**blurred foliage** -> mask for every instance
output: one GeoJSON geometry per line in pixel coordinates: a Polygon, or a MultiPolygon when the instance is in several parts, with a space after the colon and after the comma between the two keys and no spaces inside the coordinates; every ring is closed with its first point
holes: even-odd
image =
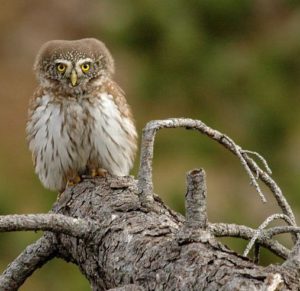
{"type": "MultiPolygon", "coordinates": [[[[125,90],[134,113],[139,133],[148,120],[182,116],[200,119],[209,125],[227,134],[245,148],[260,152],[269,161],[275,180],[279,183],[299,218],[300,199],[296,192],[300,189],[300,157],[297,153],[300,143],[300,73],[300,3],[296,1],[271,0],[257,1],[217,0],[113,1],[54,0],[50,1],[26,0],[0,0],[0,33],[1,37],[0,52],[0,136],[0,214],[48,212],[57,195],[43,189],[33,172],[30,155],[27,149],[24,132],[28,100],[36,85],[32,71],[34,56],[42,43],[51,39],[73,39],[93,36],[105,41],[115,58],[117,67],[116,80],[125,90]]],[[[155,191],[174,209],[184,212],[185,172],[196,167],[204,167],[207,173],[209,213],[209,221],[236,222],[255,227],[261,223],[266,216],[279,210],[271,195],[267,195],[269,203],[263,206],[238,161],[218,145],[195,132],[178,129],[162,131],[158,134],[155,147],[154,172],[155,191]]],[[[33,275],[20,290],[88,290],[88,284],[76,268],[55,260],[33,275]]],[[[0,266],[1,270],[28,244],[36,239],[40,234],[24,233],[11,233],[0,235],[0,266]]],[[[240,253],[246,242],[225,241],[240,253]]],[[[263,259],[264,265],[275,258],[264,252],[263,259]]],[[[138,160],[133,173],[137,172],[138,160]]]]}

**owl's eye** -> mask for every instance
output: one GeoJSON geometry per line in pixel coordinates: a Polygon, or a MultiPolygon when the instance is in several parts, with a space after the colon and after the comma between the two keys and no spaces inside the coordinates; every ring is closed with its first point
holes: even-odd
{"type": "Polygon", "coordinates": [[[58,63],[56,67],[58,72],[60,73],[64,73],[66,69],[66,65],[62,63],[59,63],[59,65],[58,63]]]}
{"type": "Polygon", "coordinates": [[[84,73],[88,72],[90,69],[90,64],[89,63],[85,63],[81,65],[81,68],[84,73]]]}

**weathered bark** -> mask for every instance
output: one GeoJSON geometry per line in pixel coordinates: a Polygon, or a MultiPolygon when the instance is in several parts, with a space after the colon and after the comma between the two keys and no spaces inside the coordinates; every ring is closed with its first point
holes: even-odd
{"type": "Polygon", "coordinates": [[[200,121],[188,119],[169,119],[149,122],[143,131],[140,167],[137,181],[132,177],[87,178],[75,187],[70,187],[59,197],[50,214],[0,216],[0,231],[31,230],[42,230],[47,231],[42,238],[24,250],[22,254],[11,263],[0,277],[0,290],[17,290],[27,278],[39,267],[54,257],[59,257],[76,264],[89,281],[93,290],[113,290],[117,291],[142,290],[299,290],[300,270],[300,229],[296,224],[294,213],[277,184],[270,176],[271,172],[265,160],[255,152],[244,150],[227,136],[209,127],[200,121]],[[222,145],[237,156],[262,200],[266,201],[258,183],[258,178],[270,189],[282,212],[268,217],[257,230],[246,226],[220,223],[215,224],[209,223],[206,211],[206,195],[205,174],[203,170],[194,170],[188,173],[186,199],[186,218],[171,210],[153,193],[152,170],[153,147],[156,131],[162,128],[183,127],[199,131],[222,145]],[[247,254],[254,245],[255,261],[258,261],[259,249],[262,245],[286,260],[282,265],[265,267],[259,266],[247,258],[237,254],[218,242],[215,236],[230,236],[250,240],[244,254],[247,254]],[[273,239],[274,235],[286,232],[292,233],[295,244],[291,251],[273,239]],[[289,225],[264,229],[271,221],[278,218],[283,220],[289,225]],[[261,161],[265,171],[249,156],[253,155],[261,161]]]}
{"type": "Polygon", "coordinates": [[[265,268],[256,265],[248,259],[236,254],[217,241],[209,232],[193,227],[189,227],[184,218],[166,207],[156,195],[152,204],[142,205],[139,198],[136,180],[131,177],[119,178],[108,177],[91,180],[87,180],[63,193],[52,211],[69,216],[97,221],[99,228],[94,230],[88,239],[81,239],[63,234],[56,234],[56,256],[77,264],[90,283],[93,290],[105,290],[125,286],[123,290],[133,290],[139,286],[146,290],[273,290],[281,286],[279,290],[297,290],[299,285],[299,274],[281,266],[265,268]]]}
{"type": "Polygon", "coordinates": [[[1,276],[0,290],[10,291],[8,290],[17,290],[25,281],[35,270],[43,265],[54,256],[55,250],[55,239],[54,235],[50,234],[46,234],[36,242],[29,246],[11,263],[1,276]]]}

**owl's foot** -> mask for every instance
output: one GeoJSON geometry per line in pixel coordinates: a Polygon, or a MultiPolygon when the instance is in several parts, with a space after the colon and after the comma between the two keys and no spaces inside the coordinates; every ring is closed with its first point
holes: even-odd
{"type": "Polygon", "coordinates": [[[74,186],[80,182],[81,181],[81,177],[78,175],[73,176],[75,177],[69,178],[68,177],[67,183],[67,187],[74,186]]]}
{"type": "Polygon", "coordinates": [[[108,173],[107,170],[106,170],[102,168],[92,168],[90,171],[91,176],[94,177],[98,176],[101,177],[106,177],[108,173]]]}

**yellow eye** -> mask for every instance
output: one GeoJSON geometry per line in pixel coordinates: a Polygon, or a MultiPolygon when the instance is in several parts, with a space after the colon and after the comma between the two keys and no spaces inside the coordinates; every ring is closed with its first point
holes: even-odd
{"type": "Polygon", "coordinates": [[[81,68],[84,73],[88,72],[90,70],[90,66],[89,63],[85,63],[81,65],[81,68]]]}
{"type": "Polygon", "coordinates": [[[63,73],[64,73],[66,69],[66,65],[62,63],[59,63],[59,65],[58,63],[56,67],[58,72],[63,73]]]}

